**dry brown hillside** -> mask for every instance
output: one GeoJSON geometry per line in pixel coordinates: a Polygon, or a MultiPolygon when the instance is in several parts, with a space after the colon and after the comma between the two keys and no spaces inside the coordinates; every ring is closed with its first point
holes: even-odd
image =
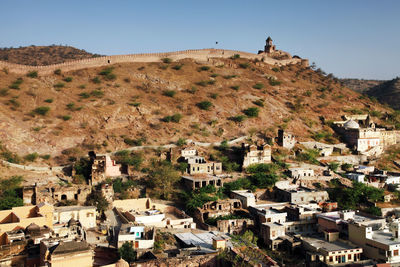
{"type": "Polygon", "coordinates": [[[253,62],[243,59],[223,59],[224,65],[215,66],[202,64],[186,59],[179,62],[155,63],[130,63],[113,65],[112,69],[94,68],[33,78],[4,72],[0,73],[0,139],[5,147],[21,156],[34,152],[56,156],[63,152],[68,156],[72,149],[75,154],[86,153],[89,148],[104,151],[113,151],[140,144],[150,144],[157,145],[175,142],[180,138],[209,142],[232,138],[257,132],[261,132],[269,136],[274,136],[279,127],[287,128],[302,140],[308,139],[317,132],[330,132],[330,128],[322,123],[321,117],[331,120],[337,119],[345,112],[355,113],[376,110],[384,112],[385,108],[361,96],[357,93],[307,68],[295,65],[278,68],[259,62],[253,62]],[[246,117],[244,111],[249,108],[256,108],[260,110],[257,117],[246,117]],[[204,109],[209,101],[211,105],[208,110],[204,109]]]}
{"type": "Polygon", "coordinates": [[[99,56],[99,55],[90,53],[83,50],[68,46],[59,46],[53,45],[51,46],[32,46],[16,48],[0,48],[0,60],[12,63],[35,66],[42,65],[48,65],[66,62],[67,61],[82,59],[91,58],[99,56]]]}

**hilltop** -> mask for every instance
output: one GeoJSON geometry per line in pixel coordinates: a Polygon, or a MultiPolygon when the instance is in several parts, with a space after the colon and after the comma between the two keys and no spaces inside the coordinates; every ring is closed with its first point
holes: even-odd
{"type": "Polygon", "coordinates": [[[374,80],[356,79],[352,79],[348,78],[350,79],[340,79],[343,85],[357,92],[362,93],[366,92],[370,89],[379,85],[385,82],[384,80],[374,80]]]}
{"type": "Polygon", "coordinates": [[[0,48],[0,60],[12,63],[24,65],[34,66],[49,65],[61,63],[69,61],[97,57],[101,55],[99,55],[90,53],[84,50],[75,48],[70,46],[62,46],[52,45],[50,46],[33,46],[14,48],[0,48]]]}
{"type": "Polygon", "coordinates": [[[346,86],[357,92],[363,93],[371,97],[375,98],[382,103],[387,104],[395,109],[400,109],[400,78],[396,78],[391,80],[386,81],[380,80],[370,80],[348,79],[341,79],[341,82],[346,86]]]}
{"type": "Polygon", "coordinates": [[[163,145],[183,139],[191,139],[204,142],[227,140],[246,135],[276,136],[277,128],[284,128],[298,136],[301,140],[314,139],[338,142],[329,125],[329,120],[335,120],[345,113],[375,112],[381,114],[391,111],[332,80],[301,64],[295,64],[279,67],[255,60],[233,57],[203,62],[188,58],[174,61],[165,57],[161,62],[111,64],[107,67],[84,68],[67,72],[57,70],[51,75],[42,75],[32,72],[22,75],[9,72],[5,68],[0,74],[0,99],[5,105],[0,105],[0,138],[5,148],[21,156],[36,152],[41,155],[50,155],[57,158],[58,162],[63,162],[70,157],[84,154],[91,149],[104,152],[118,150],[137,145],[163,145]]]}

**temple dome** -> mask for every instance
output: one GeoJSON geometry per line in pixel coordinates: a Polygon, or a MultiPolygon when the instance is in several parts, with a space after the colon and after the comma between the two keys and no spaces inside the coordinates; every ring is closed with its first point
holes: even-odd
{"type": "Polygon", "coordinates": [[[344,127],[350,129],[359,129],[360,127],[358,123],[353,120],[350,120],[344,124],[344,127]]]}

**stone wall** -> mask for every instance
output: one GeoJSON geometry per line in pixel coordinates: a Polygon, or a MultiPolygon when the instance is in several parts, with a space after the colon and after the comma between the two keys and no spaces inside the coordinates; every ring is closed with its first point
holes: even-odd
{"type": "Polygon", "coordinates": [[[30,71],[36,71],[41,75],[47,75],[52,74],[55,70],[59,69],[64,72],[88,68],[99,67],[120,63],[139,62],[159,62],[164,58],[169,58],[175,61],[186,58],[191,58],[198,61],[208,62],[212,58],[228,58],[236,54],[239,54],[241,58],[264,60],[265,63],[273,65],[287,65],[300,63],[304,65],[308,65],[308,60],[298,58],[294,58],[279,60],[274,59],[269,57],[265,54],[256,54],[240,51],[217,49],[199,49],[197,50],[187,50],[174,52],[160,53],[136,54],[107,56],[71,61],[58,64],[43,66],[30,66],[11,63],[0,61],[0,69],[6,69],[8,72],[18,74],[25,74],[30,71]]]}

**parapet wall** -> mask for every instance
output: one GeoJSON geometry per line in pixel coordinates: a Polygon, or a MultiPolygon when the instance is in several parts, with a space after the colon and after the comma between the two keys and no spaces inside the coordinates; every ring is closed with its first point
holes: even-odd
{"type": "Polygon", "coordinates": [[[135,54],[107,56],[71,61],[63,63],[43,66],[30,66],[11,63],[0,61],[0,69],[6,69],[8,72],[18,74],[25,74],[30,71],[36,71],[41,75],[47,75],[52,74],[55,70],[59,69],[64,72],[72,71],[81,69],[106,66],[119,63],[142,62],[159,62],[164,58],[169,58],[175,61],[186,58],[190,58],[199,61],[208,62],[212,58],[228,58],[236,54],[239,54],[241,58],[253,59],[257,59],[271,65],[280,65],[278,66],[302,63],[303,65],[308,65],[308,60],[297,58],[278,60],[268,57],[266,53],[256,54],[241,51],[217,49],[200,49],[198,50],[187,50],[174,52],[160,53],[135,54]]]}

